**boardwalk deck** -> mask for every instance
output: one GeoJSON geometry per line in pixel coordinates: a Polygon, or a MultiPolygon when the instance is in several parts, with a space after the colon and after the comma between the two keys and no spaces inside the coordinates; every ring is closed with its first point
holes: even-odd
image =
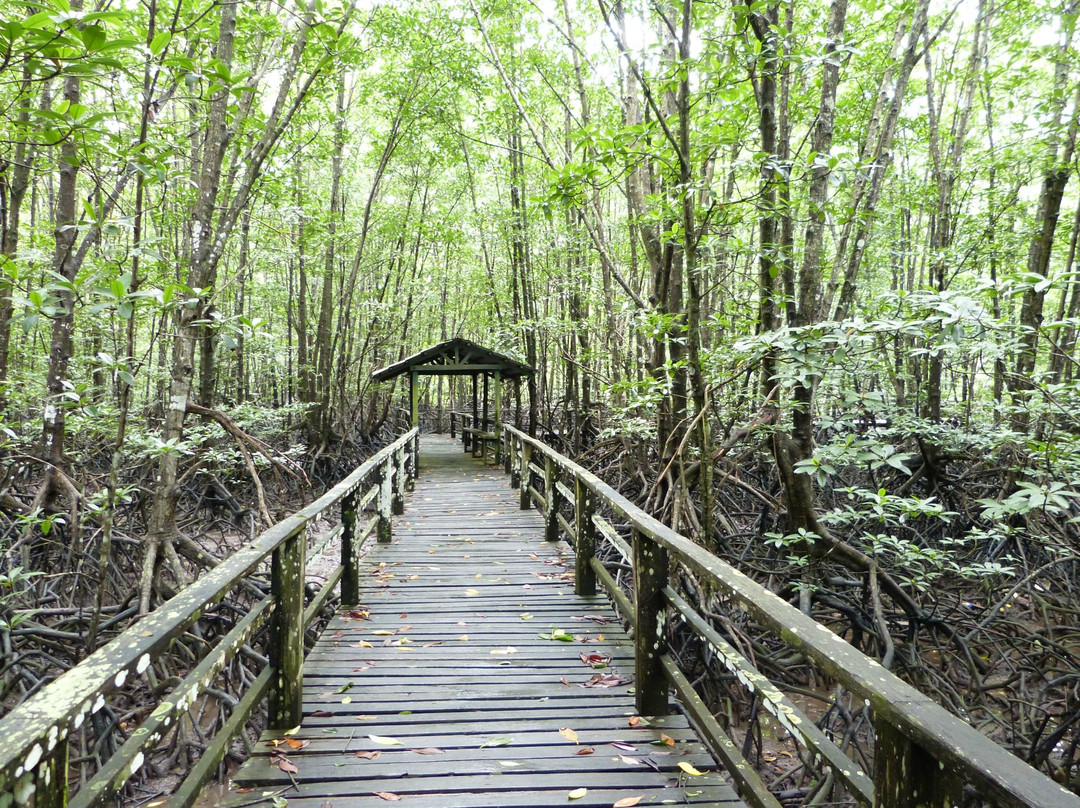
{"type": "Polygon", "coordinates": [[[304,722],[287,744],[281,731],[264,733],[255,755],[236,773],[231,806],[266,804],[283,797],[291,808],[361,807],[399,800],[412,808],[587,806],[686,804],[741,805],[682,714],[641,721],[634,719],[632,644],[603,596],[584,598],[574,595],[570,549],[563,543],[544,543],[542,518],[534,511],[522,512],[503,475],[462,454],[459,444],[438,436],[423,437],[421,476],[402,517],[396,517],[392,544],[375,546],[363,562],[362,610],[337,614],[305,662],[304,722]],[[582,661],[592,655],[610,659],[606,667],[594,669],[582,661]],[[625,682],[607,687],[585,685],[606,675],[625,682]],[[572,633],[573,643],[540,638],[555,631],[572,633]],[[697,777],[680,770],[679,762],[705,773],[697,777]]]}

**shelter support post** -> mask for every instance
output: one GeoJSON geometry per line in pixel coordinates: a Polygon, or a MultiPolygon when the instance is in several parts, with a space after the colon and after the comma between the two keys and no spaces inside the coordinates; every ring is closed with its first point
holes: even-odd
{"type": "Polygon", "coordinates": [[[501,404],[502,380],[500,371],[495,371],[493,375],[494,411],[494,419],[493,430],[500,438],[495,443],[495,459],[496,466],[502,462],[502,435],[501,404]]]}
{"type": "Polygon", "coordinates": [[[410,374],[410,423],[411,427],[419,427],[419,394],[418,375],[415,371],[410,374]]]}

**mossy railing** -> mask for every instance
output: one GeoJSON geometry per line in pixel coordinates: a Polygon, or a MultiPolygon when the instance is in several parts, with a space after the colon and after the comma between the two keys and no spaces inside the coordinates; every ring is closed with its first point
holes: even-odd
{"type": "Polygon", "coordinates": [[[821,769],[859,805],[883,808],[948,808],[968,804],[973,794],[1005,808],[1080,808],[1080,798],[1004,749],[829,630],[702,547],[654,519],[592,473],[541,442],[512,427],[504,425],[501,436],[504,467],[519,490],[522,510],[535,506],[544,514],[546,539],[554,541],[565,535],[575,552],[575,588],[580,595],[595,594],[600,583],[635,631],[635,706],[642,715],[664,714],[669,708],[669,691],[673,689],[712,752],[728,769],[743,798],[755,808],[778,808],[779,804],[682,671],[668,645],[668,635],[676,620],[695,634],[729,676],[746,688],[808,754],[825,762],[821,769]],[[743,610],[749,618],[871,708],[874,743],[872,772],[868,774],[738,651],[672,586],[671,567],[680,564],[695,573],[702,585],[721,595],[726,606],[743,610]],[[606,541],[632,569],[632,586],[624,588],[599,559],[597,549],[606,541]]]}
{"type": "Polygon", "coordinates": [[[359,549],[373,532],[381,542],[391,541],[391,515],[403,511],[405,490],[417,474],[418,430],[413,429],[373,456],[314,502],[274,525],[161,606],[0,719],[0,805],[94,808],[105,803],[145,764],[147,756],[212,684],[214,679],[239,653],[255,654],[247,645],[265,625],[269,625],[264,668],[247,686],[169,802],[170,806],[190,806],[221,763],[230,745],[265,697],[269,696],[268,726],[283,731],[300,724],[302,712],[302,665],[304,654],[304,633],[339,586],[343,605],[355,605],[359,589],[359,549]],[[204,614],[269,559],[270,589],[225,635],[215,640],[195,668],[166,695],[103,766],[69,799],[69,738],[104,708],[110,695],[146,672],[204,614]],[[317,594],[306,605],[304,588],[309,524],[340,503],[341,522],[321,540],[323,544],[340,537],[341,560],[317,594]],[[372,514],[366,524],[359,524],[359,514],[372,514]]]}

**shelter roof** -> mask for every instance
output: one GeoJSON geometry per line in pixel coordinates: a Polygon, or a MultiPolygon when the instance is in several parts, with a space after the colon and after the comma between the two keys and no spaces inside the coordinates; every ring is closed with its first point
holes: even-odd
{"type": "Polygon", "coordinates": [[[413,372],[423,375],[464,375],[476,373],[494,374],[497,370],[503,378],[519,378],[533,375],[533,368],[512,358],[459,337],[439,343],[389,366],[373,372],[372,379],[377,382],[386,381],[404,373],[413,372]]]}

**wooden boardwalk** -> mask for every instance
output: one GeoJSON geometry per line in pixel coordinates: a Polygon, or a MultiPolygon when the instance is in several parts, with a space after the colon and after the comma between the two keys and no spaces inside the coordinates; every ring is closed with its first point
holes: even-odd
{"type": "Polygon", "coordinates": [[[418,808],[589,806],[686,804],[738,806],[738,799],[681,714],[646,720],[634,715],[632,643],[603,595],[583,599],[573,592],[571,551],[564,542],[545,544],[540,514],[518,510],[518,497],[502,474],[463,454],[460,445],[442,436],[423,436],[420,477],[401,517],[395,518],[392,544],[375,546],[363,560],[361,608],[338,613],[306,660],[304,721],[296,733],[265,732],[254,755],[235,776],[229,805],[269,805],[284,798],[290,808],[339,808],[383,805],[388,801],[418,808]],[[565,633],[572,641],[553,639],[565,633]]]}

